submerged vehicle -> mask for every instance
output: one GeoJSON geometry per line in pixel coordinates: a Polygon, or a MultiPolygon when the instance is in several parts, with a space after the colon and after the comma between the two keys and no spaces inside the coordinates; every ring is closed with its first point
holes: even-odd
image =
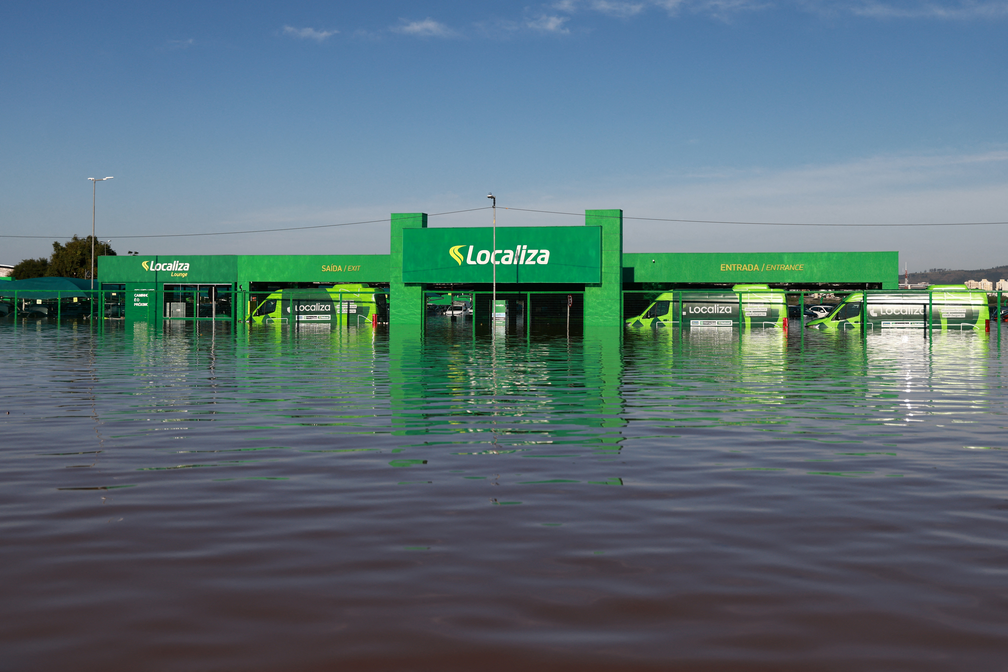
{"type": "Polygon", "coordinates": [[[304,323],[337,325],[348,324],[371,323],[374,317],[383,322],[387,320],[387,296],[364,284],[343,284],[334,286],[305,289],[283,289],[272,292],[255,308],[249,319],[252,324],[275,324],[304,323]]]}
{"type": "Polygon", "coordinates": [[[682,319],[682,328],[778,328],[787,329],[787,308],[785,291],[772,288],[764,284],[734,285],[730,290],[678,290],[660,294],[642,314],[625,320],[626,326],[633,329],[653,328],[658,329],[679,325],[682,319]]]}
{"type": "Polygon", "coordinates": [[[805,327],[823,330],[860,329],[863,318],[865,328],[869,330],[899,328],[924,329],[929,325],[933,328],[967,330],[989,330],[989,316],[987,293],[982,290],[970,290],[964,285],[936,285],[924,290],[892,291],[869,292],[865,302],[865,291],[854,292],[847,297],[826,317],[808,322],[805,327]]]}
{"type": "Polygon", "coordinates": [[[806,307],[804,315],[810,319],[820,319],[827,316],[836,306],[830,305],[821,305],[811,305],[806,307]]]}

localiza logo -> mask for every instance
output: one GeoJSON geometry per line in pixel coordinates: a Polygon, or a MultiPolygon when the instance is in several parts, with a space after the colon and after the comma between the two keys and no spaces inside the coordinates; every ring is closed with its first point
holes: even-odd
{"type": "Polygon", "coordinates": [[[691,305],[687,304],[687,314],[731,314],[731,306],[727,305],[691,305]]]}
{"type": "Polygon", "coordinates": [[[545,265],[549,263],[550,251],[546,249],[530,248],[526,245],[519,245],[512,249],[490,251],[486,249],[476,251],[474,256],[474,245],[457,245],[451,247],[449,251],[450,256],[461,266],[464,260],[467,265],[485,265],[489,263],[496,265],[545,265]],[[461,249],[468,247],[466,254],[462,254],[461,249]]]}
{"type": "Polygon", "coordinates": [[[175,260],[171,262],[165,262],[153,263],[149,261],[143,261],[141,264],[145,271],[188,271],[191,264],[175,260]]]}

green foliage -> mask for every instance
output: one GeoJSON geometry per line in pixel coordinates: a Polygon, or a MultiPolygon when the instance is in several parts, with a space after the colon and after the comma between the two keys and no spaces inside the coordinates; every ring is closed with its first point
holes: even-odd
{"type": "MultiPolygon", "coordinates": [[[[53,242],[53,253],[50,259],[47,275],[51,277],[71,277],[85,279],[90,278],[92,265],[91,260],[92,237],[79,238],[75,235],[65,245],[58,242],[53,242]]],[[[105,241],[96,241],[94,252],[95,256],[115,256],[116,254],[105,241]]]]}
{"type": "MultiPolygon", "coordinates": [[[[50,258],[28,259],[23,260],[14,267],[13,277],[18,280],[37,277],[69,277],[87,279],[91,277],[92,236],[81,238],[75,235],[67,243],[53,242],[53,252],[50,258]]],[[[95,270],[97,274],[97,256],[117,256],[115,251],[104,241],[96,240],[94,252],[95,256],[95,270]]]]}
{"type": "Polygon", "coordinates": [[[49,259],[44,258],[39,258],[35,259],[24,259],[13,267],[12,276],[15,280],[22,280],[31,278],[44,277],[48,274],[49,259]]]}

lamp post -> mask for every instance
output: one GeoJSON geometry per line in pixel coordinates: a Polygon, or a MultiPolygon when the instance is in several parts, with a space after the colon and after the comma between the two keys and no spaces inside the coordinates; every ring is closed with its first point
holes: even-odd
{"type": "Polygon", "coordinates": [[[493,297],[490,301],[490,321],[492,325],[492,333],[496,334],[497,330],[497,263],[494,259],[494,255],[497,254],[497,199],[492,193],[486,196],[491,200],[493,207],[493,244],[490,250],[490,265],[493,266],[493,297]]]}
{"type": "Polygon", "coordinates": [[[93,201],[92,224],[92,236],[91,265],[91,269],[90,273],[91,277],[91,290],[94,291],[95,259],[95,203],[96,185],[97,181],[103,181],[113,179],[113,176],[109,176],[104,178],[97,178],[91,177],[87,178],[93,183],[93,201]]]}

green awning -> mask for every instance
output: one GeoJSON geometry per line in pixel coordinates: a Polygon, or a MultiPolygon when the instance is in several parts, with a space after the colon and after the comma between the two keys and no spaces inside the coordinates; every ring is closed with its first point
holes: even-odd
{"type": "Polygon", "coordinates": [[[63,297],[81,296],[82,291],[90,290],[92,281],[83,279],[60,277],[41,277],[0,283],[0,295],[12,299],[17,291],[18,298],[35,299],[49,299],[63,297]]]}

